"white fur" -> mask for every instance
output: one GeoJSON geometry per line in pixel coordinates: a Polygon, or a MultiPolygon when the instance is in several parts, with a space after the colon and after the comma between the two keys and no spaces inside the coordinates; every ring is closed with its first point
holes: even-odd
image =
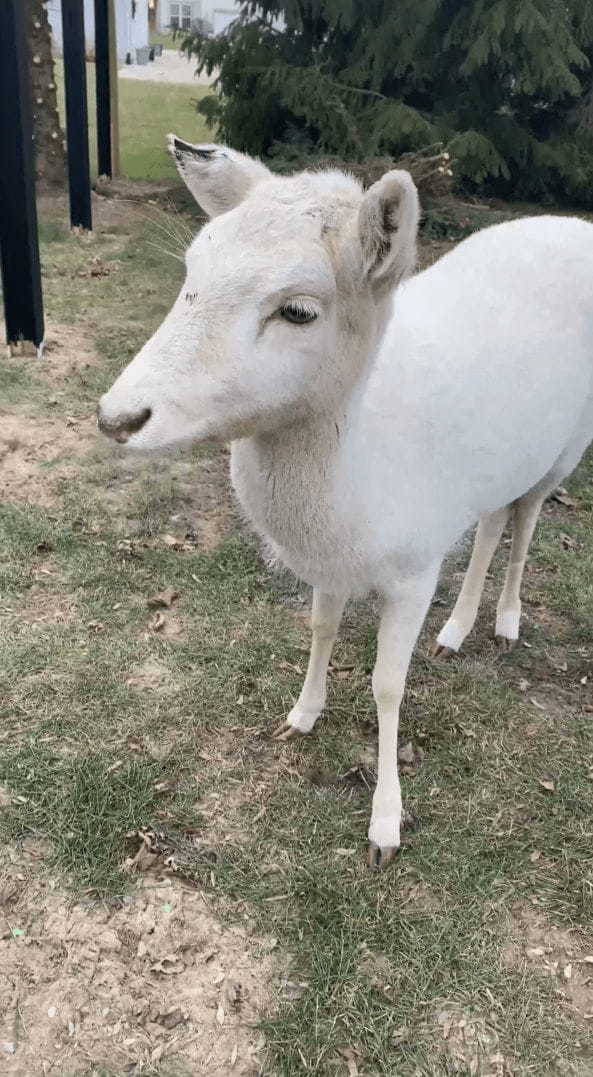
{"type": "Polygon", "coordinates": [[[438,642],[456,650],[473,624],[486,572],[511,505],[514,522],[513,552],[496,624],[502,635],[514,639],[518,631],[518,591],[528,546],[543,497],[575,466],[593,434],[593,226],[575,218],[538,217],[495,226],[470,237],[428,270],[399,284],[413,269],[418,210],[415,188],[407,173],[390,172],[365,194],[352,178],[332,172],[273,178],[258,161],[209,147],[206,163],[191,155],[180,168],[197,199],[217,213],[216,190],[223,191],[221,215],[204,227],[187,252],[187,280],[169,315],[101,401],[101,421],[107,432],[121,431],[142,409],[151,408],[151,418],[127,440],[133,448],[150,449],[214,436],[232,442],[232,482],[245,511],[278,558],[315,587],[312,659],[303,692],[287,723],[308,732],[324,704],[326,667],[346,596],[376,588],[385,599],[373,685],[379,716],[379,776],[369,837],[382,847],[398,844],[401,804],[396,762],[398,712],[409,659],[432,596],[444,554],[467,528],[482,518],[470,569],[456,609],[438,642]],[[298,298],[319,314],[311,325],[289,325],[277,312],[288,300],[298,298]]]}

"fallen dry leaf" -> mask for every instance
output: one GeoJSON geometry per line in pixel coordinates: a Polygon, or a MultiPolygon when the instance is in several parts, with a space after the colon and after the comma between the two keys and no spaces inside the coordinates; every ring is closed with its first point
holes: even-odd
{"type": "Polygon", "coordinates": [[[185,1017],[181,1009],[177,1008],[164,1014],[159,1014],[156,1019],[157,1023],[170,1030],[185,1021],[185,1017]]]}
{"type": "Polygon", "coordinates": [[[179,596],[179,591],[171,587],[169,587],[164,590],[148,598],[147,603],[148,607],[152,609],[157,609],[161,607],[170,608],[174,602],[179,596]]]}
{"type": "Polygon", "coordinates": [[[155,632],[159,632],[162,631],[166,624],[166,620],[162,612],[157,611],[149,621],[149,629],[155,632]]]}
{"type": "Polygon", "coordinates": [[[398,760],[402,763],[410,765],[415,762],[415,754],[412,742],[408,742],[398,750],[398,760]]]}
{"type": "Polygon", "coordinates": [[[162,534],[160,537],[165,546],[173,550],[183,552],[193,550],[195,545],[185,540],[170,534],[162,534]]]}
{"type": "Polygon", "coordinates": [[[578,548],[578,544],[576,540],[571,536],[567,534],[562,534],[560,537],[563,548],[569,550],[575,550],[578,548]]]}
{"type": "Polygon", "coordinates": [[[346,1047],[344,1048],[338,1048],[338,1052],[346,1062],[347,1064],[348,1073],[349,1077],[358,1077],[359,1072],[357,1062],[359,1054],[353,1047],[346,1047]]]}
{"type": "Polygon", "coordinates": [[[165,975],[174,975],[183,972],[185,968],[183,961],[172,954],[164,956],[161,960],[150,966],[151,971],[159,972],[165,975]]]}
{"type": "Polygon", "coordinates": [[[291,663],[283,659],[278,665],[279,669],[286,671],[294,672],[302,676],[303,671],[299,665],[291,663]]]}
{"type": "Polygon", "coordinates": [[[538,783],[541,787],[547,791],[551,792],[555,792],[555,782],[550,779],[538,779],[538,783]]]}
{"type": "Polygon", "coordinates": [[[159,859],[159,854],[152,852],[144,842],[138,850],[134,857],[127,860],[124,865],[124,869],[129,872],[146,872],[150,870],[159,859]]]}
{"type": "Polygon", "coordinates": [[[171,791],[175,789],[176,783],[174,779],[165,779],[154,783],[154,788],[156,792],[161,793],[166,793],[171,791]]]}
{"type": "Polygon", "coordinates": [[[243,989],[240,982],[234,980],[226,982],[224,990],[225,999],[236,1011],[241,1007],[243,1000],[243,989]]]}
{"type": "Polygon", "coordinates": [[[574,508],[578,506],[578,502],[569,496],[565,488],[563,487],[558,487],[551,495],[551,499],[567,507],[574,508]]]}

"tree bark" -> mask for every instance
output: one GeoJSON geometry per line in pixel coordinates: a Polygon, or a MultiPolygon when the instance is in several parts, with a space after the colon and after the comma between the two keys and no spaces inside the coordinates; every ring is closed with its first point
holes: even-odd
{"type": "Polygon", "coordinates": [[[24,0],[27,6],[32,100],[36,169],[37,179],[43,185],[64,185],[66,177],[66,164],[64,138],[59,119],[53,57],[51,47],[51,32],[44,0],[24,0]]]}

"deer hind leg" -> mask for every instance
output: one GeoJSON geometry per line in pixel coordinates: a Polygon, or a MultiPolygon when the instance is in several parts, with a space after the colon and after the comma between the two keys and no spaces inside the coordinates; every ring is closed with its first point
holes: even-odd
{"type": "Polygon", "coordinates": [[[510,506],[506,506],[483,517],[479,521],[469,566],[465,575],[460,593],[451,615],[439,634],[433,649],[434,657],[444,658],[459,650],[464,640],[473,627],[477,614],[487,573],[509,515],[510,506]]]}
{"type": "Polygon", "coordinates": [[[311,732],[325,704],[327,673],[330,658],[347,598],[345,595],[336,596],[325,593],[316,588],[313,595],[312,618],[312,643],[307,673],[299,699],[284,722],[273,732],[273,737],[278,740],[287,740],[298,734],[304,735],[311,732]]]}
{"type": "Polygon", "coordinates": [[[497,641],[503,649],[510,649],[518,639],[521,614],[520,590],[529,547],[544,499],[553,487],[552,483],[543,494],[541,488],[536,488],[513,503],[513,533],[510,557],[506,572],[504,586],[497,607],[497,612],[495,633],[497,641]]]}

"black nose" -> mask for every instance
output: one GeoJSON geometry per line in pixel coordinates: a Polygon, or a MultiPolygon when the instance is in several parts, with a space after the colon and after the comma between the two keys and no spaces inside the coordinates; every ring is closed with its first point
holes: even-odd
{"type": "Polygon", "coordinates": [[[120,443],[124,443],[128,441],[129,436],[142,428],[151,416],[152,412],[151,408],[147,407],[135,415],[120,415],[116,418],[112,420],[106,419],[99,408],[98,413],[98,426],[102,433],[120,443]]]}

